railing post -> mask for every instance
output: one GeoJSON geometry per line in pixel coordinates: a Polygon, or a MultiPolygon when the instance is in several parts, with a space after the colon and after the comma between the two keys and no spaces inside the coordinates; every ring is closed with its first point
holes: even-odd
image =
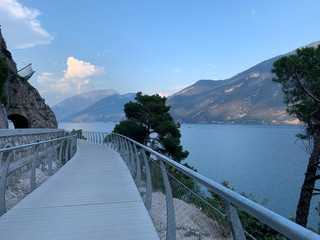
{"type": "Polygon", "coordinates": [[[163,178],[166,196],[166,200],[167,218],[167,230],[166,239],[169,240],[175,240],[176,238],[176,230],[175,213],[173,200],[172,193],[169,180],[167,174],[163,161],[159,159],[161,170],[163,178]]]}
{"type": "Polygon", "coordinates": [[[98,133],[99,139],[99,144],[103,145],[103,134],[102,133],[98,133]],[[102,138],[101,136],[102,134],[102,138]]]}
{"type": "Polygon", "coordinates": [[[126,151],[124,141],[122,137],[118,136],[120,144],[120,154],[125,161],[126,163],[125,152],[126,151]]]}
{"type": "Polygon", "coordinates": [[[147,210],[150,211],[152,206],[152,183],[150,169],[147,157],[143,148],[142,151],[142,156],[144,161],[146,174],[146,198],[145,205],[147,210]]]}
{"type": "Polygon", "coordinates": [[[107,139],[110,140],[110,148],[115,150],[115,142],[114,135],[112,134],[110,134],[110,138],[107,139]]]}
{"type": "Polygon", "coordinates": [[[66,139],[66,144],[65,155],[65,159],[64,163],[67,163],[70,158],[69,159],[68,152],[69,154],[68,149],[70,146],[70,139],[66,139]]]}
{"type": "Polygon", "coordinates": [[[226,210],[227,214],[231,232],[234,240],[246,240],[246,238],[242,227],[241,222],[236,209],[227,201],[225,201],[226,203],[226,210]]]}
{"type": "Polygon", "coordinates": [[[52,176],[53,172],[52,168],[54,155],[54,142],[52,142],[52,146],[51,146],[49,159],[48,166],[48,175],[51,176],[52,176]]]}
{"type": "Polygon", "coordinates": [[[136,163],[136,185],[138,189],[140,188],[141,184],[141,165],[140,161],[141,161],[140,159],[136,145],[136,144],[133,143],[134,153],[137,165],[136,163]]]}
{"type": "Polygon", "coordinates": [[[7,178],[8,170],[10,163],[10,162],[14,155],[14,153],[13,151],[8,154],[6,161],[2,161],[3,154],[1,153],[0,157],[1,165],[1,172],[0,191],[0,216],[1,216],[6,212],[6,208],[5,195],[7,178]]]}
{"type": "Polygon", "coordinates": [[[126,151],[126,156],[128,163],[130,163],[131,168],[130,166],[132,172],[132,174],[134,170],[133,169],[132,163],[131,161],[131,157],[130,153],[131,153],[129,146],[129,142],[128,140],[124,138],[125,147],[126,151]]]}
{"type": "Polygon", "coordinates": [[[34,153],[35,151],[33,158],[31,170],[30,183],[30,192],[32,192],[36,187],[36,175],[35,177],[36,171],[37,159],[39,151],[39,145],[36,145],[35,148],[34,153]]]}
{"type": "Polygon", "coordinates": [[[134,157],[135,159],[133,150],[132,145],[130,142],[130,141],[126,140],[128,147],[128,159],[130,162],[131,168],[130,166],[132,176],[134,177],[134,176],[136,172],[135,170],[134,157]]]}
{"type": "Polygon", "coordinates": [[[104,146],[105,144],[108,148],[109,146],[109,134],[105,133],[107,134],[103,134],[103,138],[104,146]]]}
{"type": "Polygon", "coordinates": [[[59,167],[62,167],[63,163],[62,162],[62,157],[63,147],[65,140],[62,140],[60,144],[59,153],[59,167]]]}

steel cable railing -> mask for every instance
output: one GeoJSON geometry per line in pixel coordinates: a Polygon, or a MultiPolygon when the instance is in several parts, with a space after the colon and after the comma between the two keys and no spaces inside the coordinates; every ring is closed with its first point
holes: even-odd
{"type": "Polygon", "coordinates": [[[275,213],[237,193],[217,183],[157,152],[152,149],[122,135],[97,132],[83,132],[82,138],[110,147],[119,153],[127,165],[134,179],[161,239],[284,239],[320,239],[319,235],[275,213]],[[206,188],[210,193],[202,191],[206,188]]]}
{"type": "Polygon", "coordinates": [[[6,144],[3,149],[0,149],[0,159],[1,163],[0,170],[0,217],[7,211],[6,202],[6,191],[8,187],[8,178],[10,174],[23,168],[23,172],[30,172],[29,190],[28,193],[32,192],[37,186],[36,171],[39,166],[44,164],[46,165],[47,175],[51,176],[55,170],[53,165],[54,161],[57,161],[58,168],[67,162],[76,153],[77,135],[75,134],[50,140],[17,146],[13,146],[10,144],[6,144]]]}

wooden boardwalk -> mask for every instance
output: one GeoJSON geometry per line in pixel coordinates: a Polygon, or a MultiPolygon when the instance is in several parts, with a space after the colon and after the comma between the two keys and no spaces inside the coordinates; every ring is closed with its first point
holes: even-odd
{"type": "Polygon", "coordinates": [[[136,239],[159,239],[148,213],[126,165],[116,152],[103,146],[86,141],[78,140],[78,149],[76,155],[61,169],[33,192],[0,218],[0,240],[55,240],[136,239]]]}

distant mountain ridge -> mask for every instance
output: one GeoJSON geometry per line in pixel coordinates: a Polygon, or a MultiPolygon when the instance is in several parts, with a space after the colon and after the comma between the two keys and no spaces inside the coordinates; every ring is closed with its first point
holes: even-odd
{"type": "Polygon", "coordinates": [[[113,89],[107,89],[105,90],[97,90],[89,92],[79,94],[72,97],[70,97],[59,103],[53,106],[52,109],[54,112],[58,121],[60,121],[68,116],[69,116],[75,113],[83,110],[92,105],[98,101],[106,97],[113,95],[119,95],[119,92],[113,89]]]}
{"type": "MultiPolygon", "coordinates": [[[[168,98],[167,104],[171,106],[170,112],[174,119],[183,123],[216,123],[239,124],[292,124],[299,123],[297,119],[288,115],[285,104],[283,102],[284,97],[280,85],[271,81],[274,76],[271,72],[274,62],[285,55],[281,55],[260,63],[226,80],[201,80],[173,95],[168,98]]],[[[303,47],[314,47],[320,44],[320,41],[309,44],[303,47]]],[[[286,55],[295,53],[293,51],[286,55]]]]}
{"type": "Polygon", "coordinates": [[[116,94],[112,95],[104,98],[94,103],[94,104],[83,110],[68,116],[68,117],[61,119],[61,122],[118,122],[125,119],[124,104],[130,101],[134,101],[135,93],[122,94],[124,95],[116,94]]]}

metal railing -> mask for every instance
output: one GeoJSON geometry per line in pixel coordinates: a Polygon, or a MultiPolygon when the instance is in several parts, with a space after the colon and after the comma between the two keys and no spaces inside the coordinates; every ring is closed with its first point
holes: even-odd
{"type": "Polygon", "coordinates": [[[205,177],[189,168],[180,164],[148,147],[141,144],[127,137],[117,134],[112,134],[97,132],[82,132],[82,138],[101,144],[106,145],[119,152],[121,156],[126,163],[144,200],[146,207],[154,221],[155,226],[161,239],[188,239],[188,236],[194,236],[200,239],[264,239],[264,235],[267,239],[311,239],[313,240],[320,239],[319,235],[277,214],[241,195],[205,177]],[[206,226],[202,228],[193,228],[188,225],[182,225],[187,223],[186,217],[195,218],[197,214],[202,216],[197,221],[204,221],[206,226]],[[256,221],[263,225],[262,229],[271,228],[258,233],[258,238],[255,235],[257,231],[250,232],[241,225],[250,225],[256,221]],[[206,195],[201,194],[203,186],[210,191],[212,196],[214,196],[214,201],[206,195]],[[165,221],[156,222],[160,219],[154,219],[154,215],[162,215],[166,215],[165,221]],[[245,216],[239,217],[238,212],[245,216]],[[192,184],[191,188],[185,186],[192,184]],[[248,224],[243,221],[250,221],[248,224]],[[271,230],[272,238],[269,235],[271,230]],[[158,207],[158,211],[153,209],[158,207]],[[179,224],[181,220],[183,224],[179,224]]]}
{"type": "Polygon", "coordinates": [[[40,165],[39,158],[45,158],[44,162],[47,164],[47,173],[50,177],[53,173],[53,162],[56,158],[58,162],[58,167],[60,167],[68,161],[76,152],[77,134],[71,135],[50,140],[17,146],[13,146],[8,142],[3,149],[0,149],[0,159],[1,163],[0,170],[0,217],[6,212],[6,197],[7,181],[10,173],[20,169],[25,168],[30,172],[30,188],[29,192],[31,192],[37,187],[36,176],[36,168],[40,165]]]}

